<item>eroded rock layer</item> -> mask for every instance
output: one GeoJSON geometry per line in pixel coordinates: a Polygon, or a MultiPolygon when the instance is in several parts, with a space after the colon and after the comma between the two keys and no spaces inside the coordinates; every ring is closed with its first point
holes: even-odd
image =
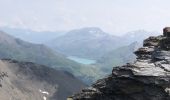
{"type": "Polygon", "coordinates": [[[137,60],[133,63],[127,64],[123,66],[114,67],[112,71],[112,74],[107,77],[97,81],[97,82],[90,87],[82,90],[83,91],[79,93],[72,96],[67,99],[70,100],[170,100],[170,40],[168,28],[165,30],[164,28],[164,35],[159,36],[155,37],[149,37],[148,39],[144,40],[143,47],[138,49],[135,53],[137,56],[137,60]]]}

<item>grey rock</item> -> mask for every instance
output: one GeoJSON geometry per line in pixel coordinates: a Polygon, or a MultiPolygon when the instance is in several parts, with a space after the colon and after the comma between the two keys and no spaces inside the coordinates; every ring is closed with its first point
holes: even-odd
{"type": "Polygon", "coordinates": [[[163,30],[163,35],[166,37],[170,37],[170,27],[165,27],[163,30]]]}

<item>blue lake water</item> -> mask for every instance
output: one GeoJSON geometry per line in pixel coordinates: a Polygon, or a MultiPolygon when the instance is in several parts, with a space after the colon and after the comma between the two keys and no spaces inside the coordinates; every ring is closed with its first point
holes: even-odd
{"type": "Polygon", "coordinates": [[[70,57],[66,57],[69,59],[79,63],[88,65],[96,63],[96,61],[94,60],[83,58],[81,58],[73,56],[68,56],[70,57]]]}

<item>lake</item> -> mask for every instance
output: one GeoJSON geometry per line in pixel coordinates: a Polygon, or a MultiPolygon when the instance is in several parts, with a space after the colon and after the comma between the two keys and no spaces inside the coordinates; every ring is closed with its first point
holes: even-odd
{"type": "Polygon", "coordinates": [[[67,58],[76,62],[79,63],[88,65],[96,63],[96,60],[94,60],[83,58],[72,56],[71,56],[67,57],[67,58]]]}

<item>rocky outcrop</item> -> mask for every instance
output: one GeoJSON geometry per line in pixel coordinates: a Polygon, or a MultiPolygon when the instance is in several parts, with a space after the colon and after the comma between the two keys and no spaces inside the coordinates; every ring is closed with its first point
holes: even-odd
{"type": "Polygon", "coordinates": [[[99,80],[95,83],[89,88],[84,89],[79,93],[72,96],[67,99],[70,100],[170,100],[170,47],[169,28],[166,32],[164,28],[164,35],[159,36],[155,37],[149,37],[148,39],[144,40],[143,47],[138,49],[135,53],[137,56],[137,60],[133,63],[129,63],[123,66],[114,67],[112,71],[112,74],[107,77],[100,80],[99,80]]]}

